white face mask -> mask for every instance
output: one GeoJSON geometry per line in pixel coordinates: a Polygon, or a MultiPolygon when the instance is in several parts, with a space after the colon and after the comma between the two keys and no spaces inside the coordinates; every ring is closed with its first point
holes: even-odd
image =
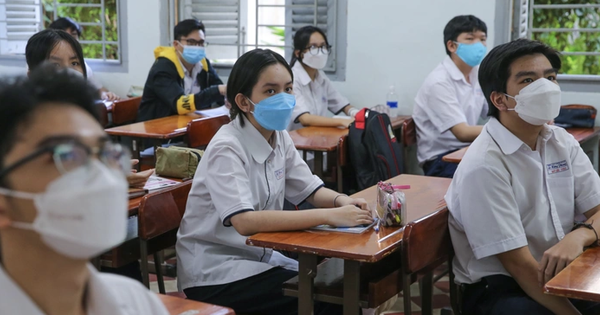
{"type": "Polygon", "coordinates": [[[560,111],[561,101],[561,90],[558,85],[549,80],[543,78],[535,81],[524,88],[515,97],[505,94],[505,95],[514,99],[517,103],[515,107],[507,110],[514,110],[522,120],[530,124],[539,126],[552,120],[557,117],[560,111]]]}
{"type": "Polygon", "coordinates": [[[308,52],[304,54],[304,58],[303,56],[302,63],[303,63],[310,67],[315,69],[319,69],[319,70],[324,68],[327,62],[328,58],[328,54],[323,53],[320,49],[319,52],[315,55],[312,54],[308,52]]]}
{"type": "Polygon", "coordinates": [[[64,174],[49,184],[45,192],[36,194],[16,191],[0,188],[0,194],[22,199],[33,199],[38,214],[33,223],[13,222],[12,227],[32,230],[39,233],[44,243],[58,253],[76,259],[83,259],[87,260],[100,254],[121,243],[126,238],[127,204],[128,206],[127,183],[121,171],[111,169],[97,160],[92,160],[89,164],[64,174]]]}

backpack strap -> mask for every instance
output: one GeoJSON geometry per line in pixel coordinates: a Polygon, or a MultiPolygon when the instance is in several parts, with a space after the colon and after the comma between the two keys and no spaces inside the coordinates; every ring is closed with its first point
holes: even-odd
{"type": "Polygon", "coordinates": [[[365,128],[366,117],[365,117],[368,110],[368,108],[362,108],[355,116],[355,128],[357,129],[364,130],[365,128]]]}

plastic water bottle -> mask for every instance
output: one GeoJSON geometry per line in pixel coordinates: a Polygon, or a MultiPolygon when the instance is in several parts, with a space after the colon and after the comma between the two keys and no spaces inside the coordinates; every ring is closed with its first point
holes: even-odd
{"type": "Polygon", "coordinates": [[[395,89],[393,85],[390,88],[388,93],[386,97],[386,103],[390,110],[390,112],[389,116],[392,117],[396,117],[398,114],[398,96],[395,92],[395,89]]]}

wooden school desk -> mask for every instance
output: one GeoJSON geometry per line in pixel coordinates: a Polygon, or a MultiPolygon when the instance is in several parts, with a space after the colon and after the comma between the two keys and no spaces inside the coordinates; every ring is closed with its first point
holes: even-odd
{"type": "Polygon", "coordinates": [[[171,296],[160,294],[157,295],[166,308],[171,315],[181,315],[185,314],[194,315],[235,315],[234,311],[228,308],[205,303],[199,302],[192,300],[171,296]]]}
{"type": "MultiPolygon", "coordinates": [[[[348,129],[344,128],[330,127],[321,127],[309,126],[289,132],[290,136],[295,144],[296,149],[306,151],[310,151],[314,152],[314,174],[323,179],[323,152],[336,155],[335,159],[329,161],[334,161],[339,165],[332,165],[328,165],[329,169],[334,169],[341,165],[345,165],[346,161],[346,153],[341,151],[346,149],[345,141],[348,135],[348,129]]],[[[411,116],[399,116],[390,119],[394,130],[400,129],[405,121],[411,118],[411,116]]],[[[339,181],[337,185],[342,185],[339,181]]],[[[338,174],[338,182],[340,177],[338,174]]]]}
{"type": "MultiPolygon", "coordinates": [[[[570,133],[580,144],[585,153],[592,156],[590,158],[594,168],[598,173],[599,167],[599,162],[600,156],[599,152],[600,140],[600,127],[594,127],[592,128],[566,128],[566,131],[570,133]]],[[[451,163],[460,163],[468,148],[466,147],[446,155],[442,159],[443,161],[451,163]]]]}
{"type": "MultiPolygon", "coordinates": [[[[377,234],[372,228],[361,234],[342,233],[318,231],[301,231],[266,233],[260,233],[247,238],[247,245],[297,252],[299,256],[298,290],[299,300],[299,314],[312,314],[313,308],[314,278],[317,272],[317,257],[321,256],[344,259],[343,302],[344,314],[358,314],[359,308],[360,274],[360,262],[376,263],[400,248],[402,244],[403,227],[383,228],[377,234]],[[393,235],[381,242],[379,240],[387,235],[393,235]]],[[[450,179],[410,175],[401,175],[389,180],[392,184],[401,185],[411,185],[411,189],[405,190],[407,201],[407,222],[413,221],[433,213],[444,210],[446,205],[443,198],[450,183],[450,179]]],[[[376,199],[376,187],[374,186],[353,195],[353,198],[365,198],[372,209],[376,199]]]]}
{"type": "Polygon", "coordinates": [[[564,269],[544,286],[545,293],[565,297],[600,302],[600,247],[595,247],[587,250],[564,269]]]}

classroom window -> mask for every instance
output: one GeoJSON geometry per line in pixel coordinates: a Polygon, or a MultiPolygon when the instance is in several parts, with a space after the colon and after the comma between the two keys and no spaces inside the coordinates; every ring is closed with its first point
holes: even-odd
{"type": "Polygon", "coordinates": [[[118,0],[42,0],[43,26],[45,28],[56,19],[60,17],[70,17],[82,26],[82,34],[80,40],[85,59],[94,59],[113,62],[121,60],[121,56],[119,28],[118,0]]]}
{"type": "Polygon", "coordinates": [[[82,34],[80,42],[86,59],[93,59],[106,62],[120,63],[122,52],[119,33],[118,0],[0,0],[0,55],[4,56],[19,55],[24,55],[27,42],[30,37],[40,30],[44,29],[54,20],[59,17],[70,17],[82,26],[82,34]]]}
{"type": "Polygon", "coordinates": [[[255,48],[267,48],[282,54],[289,62],[293,49],[293,36],[296,30],[303,26],[310,25],[315,25],[324,30],[333,49],[325,70],[328,75],[334,79],[343,80],[345,73],[346,47],[346,14],[347,0],[184,0],[179,2],[179,20],[190,18],[196,18],[204,23],[206,29],[207,55],[216,67],[232,67],[236,59],[244,53],[255,48]]]}
{"type": "Polygon", "coordinates": [[[567,75],[590,75],[597,76],[600,72],[600,3],[583,0],[515,0],[515,6],[517,22],[512,37],[524,37],[540,41],[545,43],[561,52],[563,64],[561,73],[567,75]]]}

